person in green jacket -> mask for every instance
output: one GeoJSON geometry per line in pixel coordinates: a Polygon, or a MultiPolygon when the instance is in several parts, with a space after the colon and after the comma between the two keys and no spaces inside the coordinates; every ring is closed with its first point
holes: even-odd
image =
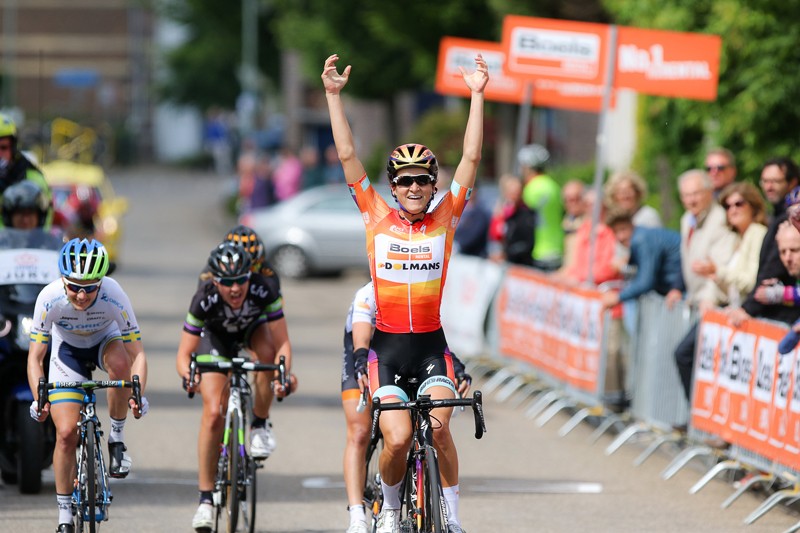
{"type": "Polygon", "coordinates": [[[532,251],[533,267],[548,272],[556,271],[562,264],[564,248],[564,232],[562,226],[563,208],[559,184],[545,173],[545,167],[550,158],[548,150],[539,144],[531,144],[521,148],[518,154],[518,162],[520,166],[524,184],[522,199],[529,209],[537,213],[537,225],[535,231],[534,246],[532,251]]]}
{"type": "Polygon", "coordinates": [[[8,115],[0,114],[0,196],[9,187],[25,180],[29,180],[36,184],[45,194],[48,208],[45,224],[46,229],[50,227],[52,220],[52,193],[42,173],[19,149],[17,127],[15,123],[8,115]]]}

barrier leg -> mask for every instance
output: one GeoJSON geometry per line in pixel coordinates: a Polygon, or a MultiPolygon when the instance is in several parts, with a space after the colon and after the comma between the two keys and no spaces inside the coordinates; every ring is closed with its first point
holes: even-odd
{"type": "Polygon", "coordinates": [[[561,397],[562,393],[554,390],[545,391],[538,395],[534,401],[532,406],[528,408],[524,414],[527,418],[531,419],[535,418],[551,403],[557,400],[561,397]]]}
{"type": "Polygon", "coordinates": [[[667,480],[674,476],[677,472],[692,460],[693,458],[698,457],[713,455],[714,451],[711,447],[700,445],[702,446],[694,446],[686,449],[676,456],[670,464],[664,470],[661,475],[662,479],[667,480]]]}
{"type": "Polygon", "coordinates": [[[774,481],[775,476],[770,474],[760,474],[751,476],[746,482],[741,484],[739,488],[721,504],[721,508],[727,508],[737,499],[754,485],[758,483],[765,482],[765,483],[774,481]]]}
{"type": "Polygon", "coordinates": [[[612,443],[608,445],[605,451],[605,455],[609,456],[618,450],[620,447],[637,434],[649,431],[649,429],[645,424],[637,422],[628,426],[624,431],[622,431],[612,443]]]}
{"type": "Polygon", "coordinates": [[[518,407],[526,400],[531,396],[542,392],[546,389],[538,384],[532,383],[528,383],[520,389],[520,393],[516,396],[519,398],[509,403],[509,407],[513,409],[518,407]]]}
{"type": "Polygon", "coordinates": [[[465,364],[466,372],[473,376],[473,381],[479,381],[484,379],[491,373],[497,369],[497,366],[493,364],[488,364],[481,361],[470,361],[465,364]]]}
{"type": "Polygon", "coordinates": [[[510,398],[515,392],[525,384],[525,380],[521,377],[517,375],[511,378],[503,388],[499,391],[495,397],[496,401],[500,402],[504,402],[510,398]]]}
{"type": "Polygon", "coordinates": [[[800,531],[800,522],[798,522],[798,523],[786,530],[784,533],[794,533],[798,531],[800,531]]]}
{"type": "Polygon", "coordinates": [[[727,460],[719,463],[713,467],[694,485],[689,490],[689,494],[695,494],[720,473],[729,470],[735,470],[743,468],[741,464],[738,460],[727,460]]]}
{"type": "Polygon", "coordinates": [[[744,523],[749,525],[753,523],[783,500],[787,499],[796,498],[800,493],[800,485],[796,484],[790,489],[786,489],[778,491],[773,494],[763,502],[760,506],[744,519],[744,523]]]}
{"type": "Polygon", "coordinates": [[[541,417],[537,419],[536,424],[537,427],[542,427],[560,411],[566,408],[575,406],[575,402],[569,398],[562,398],[550,405],[546,412],[543,413],[541,417]]]}
{"type": "Polygon", "coordinates": [[[499,370],[487,381],[483,387],[483,392],[484,396],[488,397],[492,393],[499,387],[509,379],[513,377],[513,373],[507,369],[504,368],[499,370]]]}
{"type": "Polygon", "coordinates": [[[560,437],[564,437],[576,427],[584,420],[590,416],[597,416],[601,415],[603,410],[602,406],[596,406],[592,407],[587,407],[580,410],[570,418],[570,420],[559,429],[558,434],[560,437]]]}
{"type": "Polygon", "coordinates": [[[672,442],[678,442],[682,439],[672,434],[665,434],[656,438],[632,463],[636,466],[640,466],[664,444],[672,442]]]}
{"type": "Polygon", "coordinates": [[[593,444],[597,442],[604,433],[610,429],[613,425],[619,424],[624,427],[624,423],[620,417],[613,413],[607,415],[603,421],[595,430],[590,436],[590,443],[593,444]]]}

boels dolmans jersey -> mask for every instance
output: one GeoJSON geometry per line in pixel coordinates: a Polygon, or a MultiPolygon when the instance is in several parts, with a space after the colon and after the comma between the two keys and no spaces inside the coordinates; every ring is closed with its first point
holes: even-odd
{"type": "Polygon", "coordinates": [[[454,182],[437,206],[420,221],[412,224],[401,217],[396,209],[391,208],[374,189],[365,175],[357,182],[348,185],[366,225],[366,245],[375,292],[376,308],[376,328],[387,333],[431,332],[441,328],[440,307],[448,262],[451,254],[454,233],[471,191],[454,182]]]}

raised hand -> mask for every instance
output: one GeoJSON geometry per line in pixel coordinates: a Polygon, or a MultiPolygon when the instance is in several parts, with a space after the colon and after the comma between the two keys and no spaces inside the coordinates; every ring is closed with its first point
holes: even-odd
{"type": "Polygon", "coordinates": [[[340,57],[336,54],[333,54],[327,58],[324,65],[324,69],[321,76],[326,92],[333,94],[338,94],[347,83],[351,69],[350,65],[347,66],[341,74],[338,73],[336,63],[340,57]]]}
{"type": "MultiPolygon", "coordinates": [[[[488,66],[480,53],[475,58],[476,70],[468,75],[463,67],[458,67],[466,84],[472,92],[482,93],[489,79],[488,66]]],[[[345,73],[349,73],[347,69],[345,73]]]]}

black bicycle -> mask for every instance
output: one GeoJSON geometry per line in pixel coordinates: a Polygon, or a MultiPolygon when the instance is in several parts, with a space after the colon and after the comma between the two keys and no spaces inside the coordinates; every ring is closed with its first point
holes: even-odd
{"type": "MultiPolygon", "coordinates": [[[[433,422],[439,422],[430,414],[433,409],[472,406],[475,424],[475,439],[481,439],[486,430],[482,404],[482,395],[480,391],[475,391],[472,398],[433,399],[428,395],[420,395],[408,402],[382,404],[378,398],[373,399],[373,417],[370,449],[379,438],[378,422],[381,411],[398,410],[409,410],[412,426],[412,443],[408,454],[406,471],[401,486],[400,533],[447,533],[448,527],[447,513],[443,495],[437,454],[433,444],[433,422]]],[[[410,385],[415,385],[414,380],[409,380],[410,385]]]]}
{"type": "MultiPolygon", "coordinates": [[[[379,470],[379,459],[383,446],[382,434],[377,426],[377,418],[373,416],[371,436],[366,453],[366,473],[362,498],[364,503],[365,510],[371,513],[372,532],[377,529],[377,518],[383,503],[383,496],[381,484],[381,478],[379,470]]],[[[365,388],[362,394],[357,410],[361,413],[368,404],[369,389],[365,388]]]]}
{"type": "Polygon", "coordinates": [[[131,388],[136,405],[142,405],[139,375],[133,375],[131,381],[122,380],[80,381],[59,382],[47,383],[44,377],[40,378],[38,386],[38,410],[40,414],[47,400],[49,390],[68,389],[80,389],[83,394],[82,403],[78,425],[79,440],[77,450],[77,474],[72,495],[73,512],[77,520],[77,531],[95,533],[99,526],[99,522],[108,520],[112,495],[109,484],[109,477],[102,451],[102,436],[101,425],[96,413],[96,390],[110,388],[131,388]]]}
{"type": "MultiPolygon", "coordinates": [[[[281,356],[277,365],[255,362],[248,358],[238,357],[228,359],[210,355],[199,355],[192,353],[189,382],[193,383],[198,369],[221,370],[229,372],[229,390],[223,437],[221,443],[213,496],[213,503],[216,510],[215,517],[214,533],[219,532],[219,521],[221,516],[225,514],[226,532],[236,533],[240,518],[245,531],[254,533],[256,512],[256,470],[263,467],[262,462],[251,457],[246,447],[248,427],[247,417],[251,409],[251,389],[246,377],[249,371],[278,371],[280,383],[288,388],[285,357],[281,356]]],[[[189,398],[194,397],[194,392],[189,392],[189,398]]]]}

